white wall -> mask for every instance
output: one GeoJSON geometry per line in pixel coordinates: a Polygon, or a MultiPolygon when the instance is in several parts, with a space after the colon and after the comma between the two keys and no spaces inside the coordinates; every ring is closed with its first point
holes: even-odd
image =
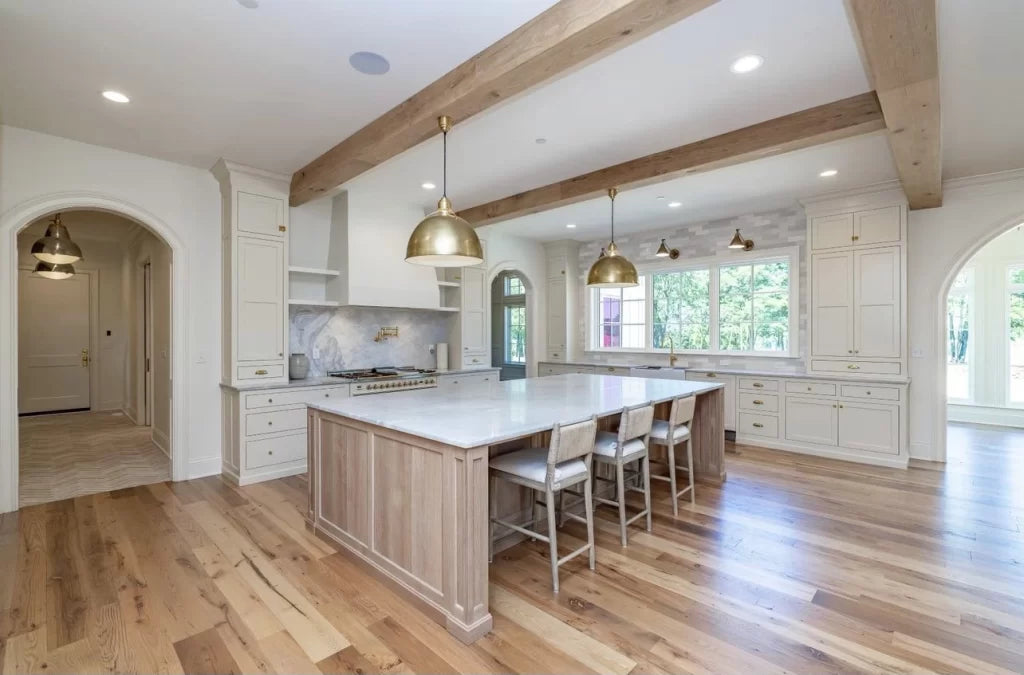
{"type": "Polygon", "coordinates": [[[911,382],[909,407],[910,425],[910,453],[912,457],[943,461],[945,457],[945,306],[949,285],[963,264],[985,244],[1024,220],[1024,170],[946,182],[943,207],[910,212],[908,252],[908,308],[911,382]]]}
{"type": "MultiPolygon", "coordinates": [[[[68,203],[121,203],[165,229],[169,242],[175,249],[175,302],[186,308],[183,326],[175,326],[175,340],[181,335],[181,352],[188,360],[174,371],[181,387],[187,426],[173,420],[186,454],[184,476],[192,477],[220,472],[220,396],[219,392],[221,311],[219,298],[220,278],[220,192],[211,172],[7,126],[0,126],[0,261],[13,261],[14,227],[19,214],[32,211],[35,204],[68,203]]],[[[0,387],[0,435],[5,445],[16,433],[10,416],[2,414],[14,408],[5,387],[0,387]]],[[[14,467],[11,447],[0,447],[0,476],[9,477],[14,467]]],[[[10,509],[15,500],[5,479],[0,487],[0,511],[10,509]]],[[[0,284],[0,316],[10,317],[7,277],[0,284]]],[[[14,340],[0,329],[0,350],[10,350],[14,340]]],[[[11,364],[0,364],[0,380],[10,377],[7,370],[11,364]]]]}

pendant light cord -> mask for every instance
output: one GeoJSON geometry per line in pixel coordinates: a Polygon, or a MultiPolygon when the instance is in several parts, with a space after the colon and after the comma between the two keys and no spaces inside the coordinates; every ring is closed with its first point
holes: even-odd
{"type": "Polygon", "coordinates": [[[443,175],[442,196],[445,197],[447,196],[446,190],[447,158],[447,147],[446,143],[447,137],[447,130],[443,134],[443,175]]]}
{"type": "Polygon", "coordinates": [[[611,198],[611,243],[614,243],[614,229],[615,207],[615,198],[613,195],[611,198]]]}

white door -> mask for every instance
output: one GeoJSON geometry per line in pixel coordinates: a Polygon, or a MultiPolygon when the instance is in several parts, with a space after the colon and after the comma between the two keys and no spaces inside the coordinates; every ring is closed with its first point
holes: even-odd
{"type": "Polygon", "coordinates": [[[853,254],[848,252],[841,253],[817,254],[812,255],[813,278],[812,295],[812,353],[816,356],[850,357],[853,353],[853,254]]]}
{"type": "Polygon", "coordinates": [[[843,401],[839,405],[839,424],[838,445],[846,448],[893,455],[899,454],[899,411],[897,405],[888,405],[843,401]]]}
{"type": "Polygon", "coordinates": [[[888,247],[854,252],[854,325],[855,329],[854,354],[860,357],[900,357],[900,247],[888,247]]]}
{"type": "Polygon", "coordinates": [[[486,316],[487,288],[485,270],[473,267],[463,268],[462,281],[462,341],[464,354],[481,354],[486,353],[488,340],[486,316]]]}
{"type": "Polygon", "coordinates": [[[143,269],[143,302],[144,368],[144,401],[145,411],[143,420],[146,426],[153,426],[153,360],[154,356],[153,339],[153,304],[152,281],[152,266],[150,262],[145,262],[143,269]]]}
{"type": "Polygon", "coordinates": [[[857,212],[854,221],[854,244],[859,246],[864,245],[900,242],[901,229],[900,206],[892,206],[883,208],[857,212]]]}
{"type": "Polygon", "coordinates": [[[90,304],[89,275],[82,272],[64,280],[45,279],[34,275],[28,270],[19,270],[19,387],[19,414],[84,409],[90,408],[90,376],[89,359],[90,337],[90,304]]]}
{"type": "Polygon", "coordinates": [[[813,250],[846,247],[853,244],[853,213],[816,217],[811,220],[811,241],[813,250]]]}
{"type": "Polygon", "coordinates": [[[283,199],[242,192],[237,192],[237,226],[239,231],[280,238],[284,237],[286,232],[285,217],[285,204],[283,199]]]}
{"type": "Polygon", "coordinates": [[[283,255],[283,243],[239,236],[238,243],[238,309],[237,340],[239,361],[275,361],[284,356],[284,327],[287,323],[287,315],[284,308],[283,255]]]}
{"type": "Polygon", "coordinates": [[[790,397],[786,397],[786,412],[785,438],[789,440],[824,445],[836,445],[838,436],[837,431],[837,403],[833,401],[790,397]]]}

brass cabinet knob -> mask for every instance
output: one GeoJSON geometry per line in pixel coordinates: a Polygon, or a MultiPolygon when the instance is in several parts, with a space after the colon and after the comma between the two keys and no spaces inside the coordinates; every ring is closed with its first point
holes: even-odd
{"type": "Polygon", "coordinates": [[[753,427],[758,428],[763,428],[764,425],[763,424],[758,422],[754,422],[752,425],[753,427]]]}
{"type": "Polygon", "coordinates": [[[272,421],[268,421],[268,426],[272,426],[272,421]]]}
{"type": "Polygon", "coordinates": [[[268,398],[268,403],[273,403],[273,399],[272,398],[268,398]]]}
{"type": "Polygon", "coordinates": [[[764,386],[764,384],[759,382],[755,382],[754,384],[753,382],[753,387],[758,388],[763,388],[764,386]]]}
{"type": "Polygon", "coordinates": [[[271,450],[272,451],[268,451],[268,455],[273,455],[273,451],[271,450]]]}
{"type": "Polygon", "coordinates": [[[264,369],[259,369],[255,371],[255,375],[267,375],[268,371],[264,369]]]}
{"type": "Polygon", "coordinates": [[[755,405],[762,405],[765,403],[761,400],[754,400],[753,403],[755,405]]]}

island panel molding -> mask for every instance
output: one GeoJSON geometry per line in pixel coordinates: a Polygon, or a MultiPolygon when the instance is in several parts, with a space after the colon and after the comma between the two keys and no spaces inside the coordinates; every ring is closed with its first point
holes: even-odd
{"type": "Polygon", "coordinates": [[[662,182],[683,175],[713,170],[838,140],[883,130],[885,126],[878,100],[874,92],[865,93],[804,110],[712,137],[628,161],[462,210],[458,214],[476,227],[535,213],[599,197],[612,185],[624,190],[662,182]]]}
{"type": "Polygon", "coordinates": [[[474,56],[341,142],[295,173],[291,181],[291,206],[298,206],[323,195],[334,188],[435,135],[438,116],[449,115],[458,123],[533,87],[636,42],[717,2],[712,0],[561,0],[550,8],[474,56]]]}

